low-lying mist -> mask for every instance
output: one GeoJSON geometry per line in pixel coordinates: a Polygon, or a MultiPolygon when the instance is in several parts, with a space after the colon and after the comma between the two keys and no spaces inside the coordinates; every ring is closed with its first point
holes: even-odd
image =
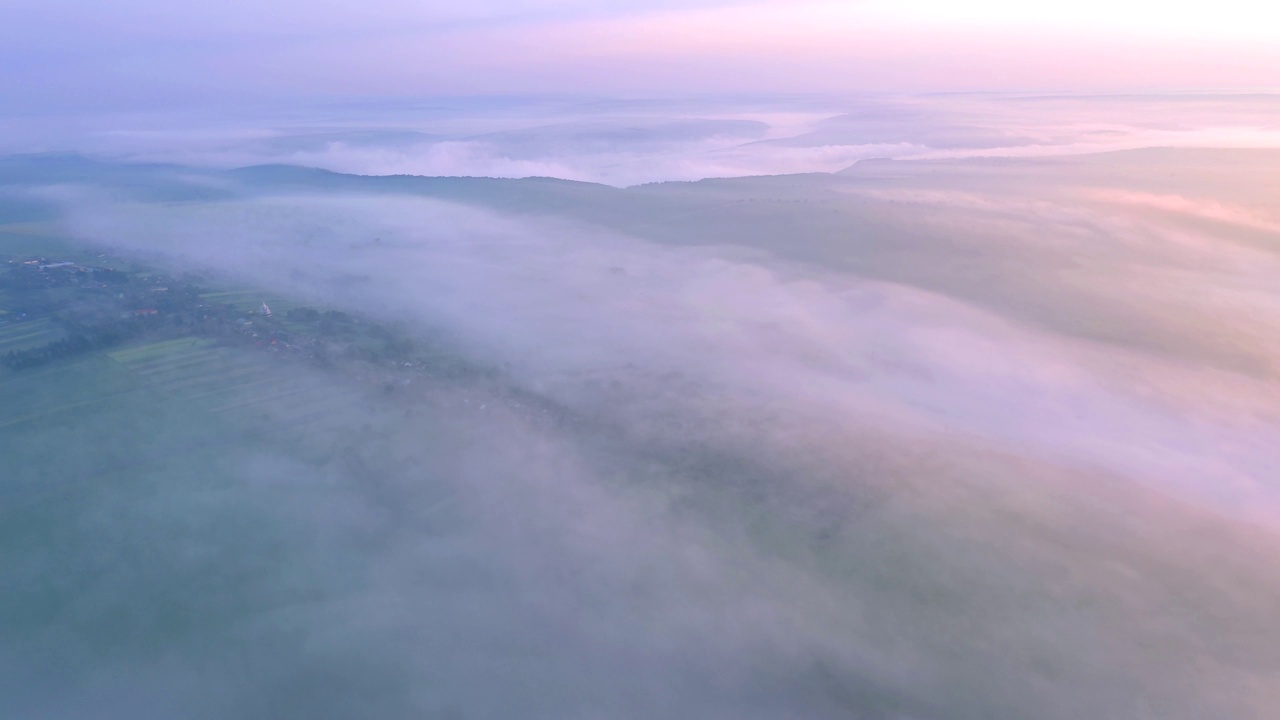
{"type": "Polygon", "coordinates": [[[228,168],[270,163],[298,165],[364,175],[397,175],[519,177],[542,176],[626,186],[660,181],[837,171],[866,158],[1039,157],[1151,147],[1276,148],[1280,140],[1274,120],[1280,108],[1274,94],[1175,93],[1115,96],[1061,96],[1037,94],[825,97],[760,97],[672,101],[583,98],[444,99],[417,103],[333,104],[305,109],[234,107],[211,111],[1,117],[0,152],[77,152],[118,161],[167,162],[228,168]]]}
{"type": "Polygon", "coordinates": [[[52,543],[23,577],[68,583],[90,563],[99,578],[0,657],[24,717],[850,718],[1271,718],[1279,709],[1280,421],[1280,332],[1274,155],[1263,152],[1151,151],[1061,159],[861,163],[846,173],[657,185],[624,190],[546,181],[423,181],[201,173],[223,198],[160,202],[123,199],[117,187],[51,187],[38,195],[65,208],[61,231],[165,266],[376,319],[421,343],[443,343],[489,371],[388,395],[337,371],[301,365],[261,371],[338,397],[319,431],[192,429],[182,402],[156,400],[170,421],[27,430],[26,481],[34,488],[130,437],[150,476],[118,491],[98,482],[68,537],[97,537],[107,558],[52,543]],[[226,438],[209,464],[187,464],[172,446],[186,436],[226,438]],[[142,638],[110,641],[111,619],[94,611],[113,607],[142,638]],[[22,674],[22,667],[60,667],[65,675],[22,674]]]}

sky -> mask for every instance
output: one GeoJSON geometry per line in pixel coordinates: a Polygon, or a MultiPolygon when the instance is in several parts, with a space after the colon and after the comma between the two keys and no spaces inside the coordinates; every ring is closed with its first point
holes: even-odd
{"type": "Polygon", "coordinates": [[[1140,0],[1033,3],[987,0],[959,4],[934,0],[829,2],[627,0],[623,2],[504,0],[459,4],[382,0],[372,2],[276,0],[175,4],[158,0],[7,0],[0,4],[0,60],[8,70],[0,79],[0,106],[28,111],[332,99],[537,94],[634,96],[775,93],[933,92],[1035,90],[1078,92],[1189,89],[1255,89],[1280,87],[1280,11],[1246,0],[1200,3],[1140,0]]]}

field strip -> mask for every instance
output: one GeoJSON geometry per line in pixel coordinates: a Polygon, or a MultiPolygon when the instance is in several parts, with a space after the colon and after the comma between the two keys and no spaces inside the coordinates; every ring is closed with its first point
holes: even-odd
{"type": "Polygon", "coordinates": [[[163,356],[180,351],[193,352],[209,350],[216,350],[218,346],[216,339],[199,337],[180,337],[174,339],[131,348],[126,348],[112,353],[125,362],[144,362],[146,357],[152,355],[163,356]]]}
{"type": "Polygon", "coordinates": [[[0,393],[6,388],[14,386],[25,387],[37,387],[39,380],[61,375],[69,368],[74,368],[78,366],[96,364],[97,357],[91,357],[84,359],[76,360],[66,364],[53,364],[24,370],[13,374],[7,379],[0,381],[0,393]]]}
{"type": "Polygon", "coordinates": [[[16,323],[10,327],[0,331],[0,338],[26,333],[31,333],[46,332],[52,327],[52,323],[46,319],[16,323]]]}
{"type": "Polygon", "coordinates": [[[204,350],[184,353],[180,355],[176,353],[159,361],[125,365],[129,370],[147,379],[176,371],[185,371],[201,365],[222,366],[221,355],[213,351],[204,350]]]}
{"type": "Polygon", "coordinates": [[[199,296],[201,300],[211,300],[228,304],[235,305],[238,303],[252,303],[257,306],[262,300],[263,294],[255,291],[231,291],[227,292],[223,292],[203,294],[199,296]]]}
{"type": "Polygon", "coordinates": [[[215,298],[235,296],[240,296],[252,294],[260,294],[259,292],[251,289],[246,289],[242,290],[233,290],[204,293],[199,294],[201,298],[215,298]]]}
{"type": "Polygon", "coordinates": [[[222,363],[193,363],[188,365],[176,366],[149,373],[141,373],[137,376],[149,383],[171,388],[207,380],[215,380],[215,382],[233,382],[238,379],[261,373],[261,369],[251,365],[229,365],[222,363]],[[193,374],[192,370],[201,370],[193,374]]]}
{"type": "Polygon", "coordinates": [[[274,395],[261,397],[252,399],[242,402],[216,408],[212,412],[220,413],[269,402],[274,402],[283,399],[323,390],[325,386],[319,385],[299,388],[294,389],[274,395]]]}
{"type": "Polygon", "coordinates": [[[19,335],[11,334],[5,335],[0,333],[0,346],[7,345],[16,344],[50,334],[49,328],[44,328],[19,335]]]}
{"type": "Polygon", "coordinates": [[[42,325],[42,327],[34,328],[22,328],[22,332],[16,332],[0,334],[0,342],[6,342],[16,340],[26,340],[28,338],[44,336],[44,334],[53,334],[59,330],[51,325],[42,325]]]}
{"type": "Polygon", "coordinates": [[[123,359],[118,361],[137,371],[145,371],[154,367],[160,367],[167,363],[178,362],[194,357],[205,357],[216,354],[216,348],[200,347],[173,347],[156,352],[152,352],[133,357],[123,359]]]}
{"type": "Polygon", "coordinates": [[[244,383],[204,389],[193,393],[185,393],[178,390],[167,390],[190,402],[200,401],[215,396],[234,396],[231,399],[246,392],[258,390],[262,388],[280,384],[277,378],[268,378],[249,383],[244,383]]]}
{"type": "Polygon", "coordinates": [[[40,348],[58,337],[49,335],[49,341],[45,341],[41,335],[23,340],[17,340],[6,342],[0,342],[0,354],[11,350],[16,351],[40,348]]]}
{"type": "Polygon", "coordinates": [[[44,409],[40,412],[27,415],[0,423],[0,430],[20,423],[31,421],[65,412],[71,410],[94,405],[123,397],[139,392],[141,388],[134,388],[87,400],[69,403],[44,409]]]}
{"type": "Polygon", "coordinates": [[[24,333],[49,331],[54,325],[48,319],[40,319],[16,323],[10,327],[0,331],[0,337],[24,333]]]}
{"type": "Polygon", "coordinates": [[[186,344],[195,344],[209,341],[202,339],[194,339],[186,337],[117,351],[107,354],[111,359],[123,363],[132,361],[134,357],[139,357],[149,353],[160,353],[170,348],[186,344]]]}

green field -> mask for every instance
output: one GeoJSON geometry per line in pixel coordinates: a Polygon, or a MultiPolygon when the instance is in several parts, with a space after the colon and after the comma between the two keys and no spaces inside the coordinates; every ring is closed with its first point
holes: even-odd
{"type": "Polygon", "coordinates": [[[357,392],[353,390],[336,388],[329,378],[317,373],[296,371],[297,358],[275,356],[265,349],[222,346],[211,340],[184,338],[123,349],[109,354],[110,359],[154,391],[179,402],[203,409],[231,422],[273,434],[304,435],[312,432],[329,419],[349,417],[357,392]]]}
{"type": "MultiPolygon", "coordinates": [[[[138,345],[21,371],[0,373],[0,464],[6,480],[0,491],[0,565],[6,567],[6,593],[0,593],[0,624],[7,643],[33,642],[55,623],[86,656],[126,662],[183,638],[218,639],[251,602],[261,607],[304,602],[314,594],[309,585],[323,558],[312,558],[305,541],[275,530],[270,514],[309,501],[309,484],[267,486],[272,479],[312,476],[328,456],[267,432],[259,413],[260,401],[271,402],[282,417],[305,412],[318,403],[342,410],[342,395],[325,396],[325,383],[296,381],[290,388],[307,389],[290,400],[269,400],[301,373],[288,360],[266,357],[257,349],[221,347],[202,339],[138,345]],[[145,614],[109,600],[80,605],[80,599],[121,577],[150,596],[145,614]],[[220,558],[245,558],[231,570],[220,558]],[[146,558],[123,566],[119,557],[146,558]]],[[[77,672],[74,664],[59,671],[77,672]]]]}
{"type": "Polygon", "coordinates": [[[57,325],[47,318],[22,322],[0,323],[0,355],[13,351],[20,351],[40,347],[48,343],[62,338],[66,335],[57,325]]]}
{"type": "Polygon", "coordinates": [[[105,267],[124,270],[129,268],[125,263],[99,249],[89,247],[63,236],[56,229],[46,225],[30,224],[20,225],[0,225],[0,255],[7,255],[16,257],[39,256],[74,262],[88,266],[105,267]]]}
{"type": "MultiPolygon", "coordinates": [[[[187,337],[159,342],[140,342],[39,368],[18,371],[0,370],[0,427],[18,436],[26,430],[104,420],[113,408],[132,406],[131,417],[160,413],[162,408],[177,408],[184,416],[240,433],[247,431],[285,439],[321,437],[313,446],[324,447],[325,428],[338,426],[334,419],[351,417],[356,396],[363,391],[301,366],[302,358],[264,348],[225,345],[209,338],[187,337]]],[[[112,257],[101,250],[65,239],[53,225],[33,223],[0,225],[0,255],[16,258],[40,257],[131,271],[135,282],[151,276],[147,269],[112,257]]],[[[13,311],[25,305],[18,291],[0,291],[0,354],[36,349],[65,337],[67,333],[48,316],[18,321],[13,311]]],[[[238,312],[253,313],[266,301],[281,325],[293,332],[308,332],[306,325],[286,322],[284,317],[299,304],[273,293],[231,284],[200,295],[203,302],[232,305],[238,312]]],[[[75,288],[53,288],[40,291],[41,300],[74,302],[75,288]]]]}
{"type": "Polygon", "coordinates": [[[265,301],[270,306],[274,314],[282,317],[290,310],[300,305],[296,302],[292,302],[282,296],[253,289],[239,289],[235,290],[202,293],[200,297],[203,301],[211,303],[225,303],[233,306],[238,310],[249,312],[257,312],[265,301]]]}

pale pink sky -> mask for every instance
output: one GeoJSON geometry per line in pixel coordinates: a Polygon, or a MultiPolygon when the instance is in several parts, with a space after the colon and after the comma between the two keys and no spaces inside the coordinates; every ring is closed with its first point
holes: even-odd
{"type": "Polygon", "coordinates": [[[789,92],[1048,90],[1080,91],[1280,88],[1280,10],[1256,0],[1223,0],[1200,3],[1127,0],[1041,3],[1007,0],[868,0],[803,2],[710,0],[490,0],[463,4],[403,0],[230,0],[175,3],[165,0],[6,0],[0,7],[0,106],[33,107],[231,98],[398,97],[450,94],[571,93],[626,95],[789,92]]]}

